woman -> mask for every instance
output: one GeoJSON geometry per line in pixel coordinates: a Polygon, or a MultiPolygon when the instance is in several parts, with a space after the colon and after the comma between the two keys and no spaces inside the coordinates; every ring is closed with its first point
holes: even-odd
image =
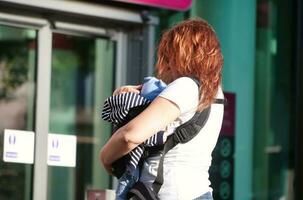
{"type": "MultiPolygon", "coordinates": [[[[158,58],[156,66],[157,68],[158,77],[169,84],[151,104],[139,115],[123,127],[118,129],[102,149],[100,153],[100,159],[106,170],[111,174],[111,164],[116,160],[129,152],[148,138],[159,131],[172,126],[178,126],[189,120],[197,112],[211,106],[211,111],[208,119],[205,125],[198,135],[188,142],[184,144],[179,144],[169,151],[164,157],[163,172],[164,182],[158,194],[159,199],[178,199],[182,200],[193,199],[212,199],[212,188],[210,188],[210,184],[208,171],[211,164],[211,154],[215,146],[221,127],[223,116],[223,105],[213,103],[216,98],[223,98],[221,86],[221,73],[223,62],[223,57],[221,51],[219,42],[214,31],[208,23],[203,20],[197,19],[182,22],[164,33],[160,41],[157,54],[158,58]],[[199,86],[192,78],[196,79],[200,82],[199,86]]],[[[159,157],[154,157],[147,160],[144,164],[140,180],[150,186],[155,179],[159,157]]],[[[137,91],[138,86],[127,86],[114,91],[117,93],[132,91],[137,91]]]]}

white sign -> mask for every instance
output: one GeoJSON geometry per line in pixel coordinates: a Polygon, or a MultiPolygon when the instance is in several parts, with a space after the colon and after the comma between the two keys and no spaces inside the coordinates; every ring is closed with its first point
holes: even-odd
{"type": "Polygon", "coordinates": [[[52,134],[48,134],[48,159],[47,164],[51,166],[56,166],[75,167],[76,165],[76,145],[77,143],[76,136],[72,135],[52,134]]]}
{"type": "Polygon", "coordinates": [[[4,162],[25,163],[32,164],[34,161],[34,140],[35,140],[34,136],[34,132],[30,131],[23,131],[17,130],[5,129],[4,132],[4,143],[3,158],[4,162]]]}

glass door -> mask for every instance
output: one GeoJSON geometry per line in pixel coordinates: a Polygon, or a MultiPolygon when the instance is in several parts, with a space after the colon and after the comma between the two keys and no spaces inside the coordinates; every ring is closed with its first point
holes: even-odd
{"type": "MultiPolygon", "coordinates": [[[[24,131],[23,134],[28,134],[34,130],[35,122],[35,106],[36,84],[36,66],[37,50],[36,46],[37,32],[31,29],[19,28],[4,25],[0,25],[0,148],[0,154],[1,158],[0,163],[0,200],[28,200],[32,199],[33,165],[20,162],[4,162],[4,160],[7,155],[4,154],[4,134],[8,131],[24,131]]],[[[9,141],[15,144],[21,142],[15,138],[9,141]]]]}
{"type": "MultiPolygon", "coordinates": [[[[9,13],[0,11],[0,157],[0,200],[64,200],[85,199],[87,193],[112,188],[112,181],[99,162],[99,151],[111,135],[111,125],[101,120],[101,110],[105,99],[112,94],[114,86],[125,84],[126,80],[135,78],[146,73],[143,69],[147,66],[152,69],[152,56],[146,53],[147,59],[143,59],[140,53],[153,52],[153,42],[149,38],[154,29],[152,24],[143,27],[146,32],[137,32],[144,35],[144,41],[141,37],[130,38],[128,28],[118,27],[120,22],[114,17],[115,13],[127,13],[114,9],[109,9],[113,14],[113,24],[107,15],[100,15],[92,12],[92,18],[97,20],[87,25],[87,17],[81,15],[84,13],[75,14],[73,8],[70,14],[77,17],[65,17],[61,9],[49,18],[42,14],[47,8],[39,9],[35,6],[28,6],[28,11],[21,12],[17,9],[9,13]],[[32,163],[5,162],[3,158],[6,154],[4,150],[7,130],[32,134],[33,138],[31,145],[27,145],[25,149],[32,148],[32,163]],[[53,136],[63,138],[73,138],[74,155],[68,150],[64,150],[58,153],[75,158],[73,165],[62,165],[50,164],[50,159],[55,162],[61,158],[50,155],[49,149],[59,148],[62,144],[57,140],[53,140],[53,136]],[[134,69],[141,66],[142,70],[134,70],[130,77],[127,71],[130,67],[134,69]],[[136,46],[137,51],[133,51],[132,46],[136,46]],[[136,66],[133,61],[140,61],[136,66]],[[139,52],[138,57],[135,52],[139,52]]],[[[133,13],[125,18],[123,22],[133,22],[133,13]]],[[[135,20],[134,27],[142,29],[141,22],[135,20]]],[[[83,8],[90,10],[90,6],[82,4],[83,8]]],[[[17,140],[10,138],[9,143],[17,140]]],[[[77,5],[72,3],[66,3],[66,5],[77,5]]],[[[106,190],[106,195],[111,193],[106,190]]],[[[138,12],[138,20],[140,16],[138,12]]]]}
{"type": "MultiPolygon", "coordinates": [[[[29,200],[33,199],[64,200],[84,199],[88,190],[92,189],[106,189],[111,188],[111,179],[100,165],[99,160],[99,151],[101,147],[107,140],[111,133],[111,124],[102,121],[100,115],[101,107],[106,97],[111,95],[114,83],[116,46],[117,42],[110,37],[94,33],[89,34],[90,29],[80,35],[81,26],[77,26],[75,31],[61,31],[65,33],[53,32],[44,20],[37,29],[19,28],[0,24],[0,151],[0,200],[29,200]],[[76,140],[76,162],[74,167],[47,165],[47,136],[51,134],[66,136],[74,136],[76,140]],[[33,163],[5,162],[5,136],[8,131],[12,131],[33,134],[35,138],[30,148],[35,148],[33,154],[33,163]]],[[[8,141],[19,142],[18,138],[12,140],[8,141]]],[[[27,27],[20,22],[20,27],[27,27]]],[[[70,152],[64,152],[67,156],[70,152]]],[[[96,28],[92,31],[100,30],[96,28]]]]}
{"type": "Polygon", "coordinates": [[[87,189],[106,189],[110,188],[111,180],[100,165],[98,157],[100,148],[106,141],[111,133],[111,127],[109,123],[103,122],[100,116],[101,107],[106,97],[111,95],[113,89],[114,79],[115,42],[108,38],[90,37],[78,36],[59,33],[53,33],[52,40],[52,57],[51,80],[49,123],[49,133],[63,135],[72,135],[77,137],[76,163],[76,167],[48,166],[48,200],[65,200],[84,199],[87,189]]]}

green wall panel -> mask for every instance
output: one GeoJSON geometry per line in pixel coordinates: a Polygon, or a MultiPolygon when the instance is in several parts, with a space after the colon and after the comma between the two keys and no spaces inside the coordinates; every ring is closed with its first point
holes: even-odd
{"type": "Polygon", "coordinates": [[[235,150],[234,199],[239,200],[245,200],[252,199],[252,178],[253,172],[252,168],[253,158],[253,128],[254,104],[255,54],[256,11],[256,0],[231,0],[227,1],[217,0],[193,0],[192,8],[186,12],[161,11],[159,16],[160,18],[160,24],[158,32],[158,40],[163,30],[188,17],[194,18],[197,17],[205,19],[213,26],[220,40],[224,58],[223,81],[223,91],[232,92],[236,94],[236,120],[235,125],[236,129],[235,150]]]}
{"type": "Polygon", "coordinates": [[[191,17],[197,16],[206,19],[215,29],[221,42],[224,58],[223,85],[224,91],[233,92],[236,94],[236,125],[235,156],[234,199],[239,200],[252,199],[252,172],[253,122],[254,100],[254,62],[255,54],[256,0],[231,0],[227,1],[217,0],[195,0],[191,12],[191,17]]]}

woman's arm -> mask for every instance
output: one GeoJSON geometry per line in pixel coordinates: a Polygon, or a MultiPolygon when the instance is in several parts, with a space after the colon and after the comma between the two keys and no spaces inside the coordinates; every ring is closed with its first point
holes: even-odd
{"type": "Polygon", "coordinates": [[[166,125],[175,120],[180,114],[180,110],[177,105],[170,101],[166,99],[161,97],[157,97],[144,111],[124,126],[117,130],[101,150],[100,153],[100,159],[106,170],[111,174],[111,164],[116,160],[125,155],[154,134],[166,127],[166,125]]]}

